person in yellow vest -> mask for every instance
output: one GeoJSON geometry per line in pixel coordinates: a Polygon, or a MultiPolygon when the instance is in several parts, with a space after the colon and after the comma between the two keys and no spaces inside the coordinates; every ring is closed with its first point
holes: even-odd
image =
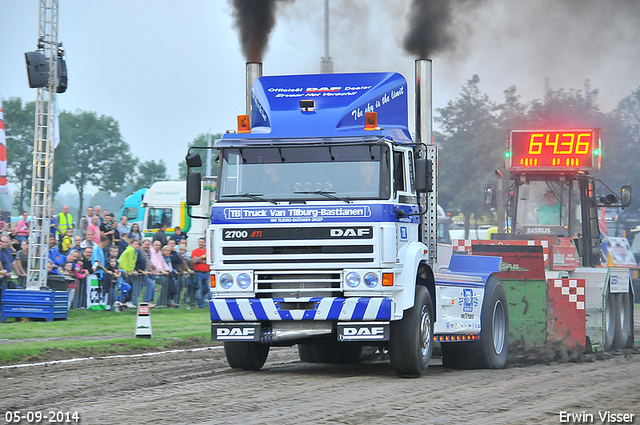
{"type": "Polygon", "coordinates": [[[61,237],[65,236],[68,229],[74,229],[73,222],[73,218],[69,211],[69,205],[64,205],[61,212],[56,216],[57,228],[57,234],[61,237]]]}

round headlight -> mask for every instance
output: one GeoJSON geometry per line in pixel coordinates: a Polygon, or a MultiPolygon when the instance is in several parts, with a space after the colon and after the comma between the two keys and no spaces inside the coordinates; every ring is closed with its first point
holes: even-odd
{"type": "Polygon", "coordinates": [[[377,274],[373,272],[368,272],[364,277],[364,282],[367,287],[372,288],[376,287],[378,283],[378,278],[377,274]]]}
{"type": "Polygon", "coordinates": [[[245,273],[242,273],[237,276],[236,281],[237,285],[242,289],[247,289],[251,284],[251,278],[249,274],[245,273]]]}
{"type": "Polygon", "coordinates": [[[231,275],[229,274],[224,274],[222,275],[221,275],[219,280],[220,286],[224,288],[225,289],[230,289],[233,284],[233,279],[231,275]]]}
{"type": "Polygon", "coordinates": [[[346,277],[346,282],[348,286],[353,288],[357,287],[360,283],[360,275],[356,272],[349,272],[346,277]]]}

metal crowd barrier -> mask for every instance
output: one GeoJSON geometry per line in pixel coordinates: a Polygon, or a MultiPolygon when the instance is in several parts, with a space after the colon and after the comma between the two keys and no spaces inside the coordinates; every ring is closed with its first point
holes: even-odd
{"type": "Polygon", "coordinates": [[[155,302],[158,306],[165,305],[170,301],[177,305],[195,305],[196,296],[196,292],[193,281],[192,275],[187,273],[176,273],[174,278],[169,275],[159,275],[156,281],[156,285],[161,287],[160,295],[155,302]],[[169,286],[172,278],[176,292],[169,300],[169,286]]]}

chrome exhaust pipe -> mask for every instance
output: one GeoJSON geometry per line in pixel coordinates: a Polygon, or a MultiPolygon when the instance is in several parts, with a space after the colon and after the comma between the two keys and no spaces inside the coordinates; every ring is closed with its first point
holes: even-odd
{"type": "Polygon", "coordinates": [[[247,62],[246,65],[246,114],[251,116],[252,102],[252,86],[255,80],[262,76],[262,72],[263,64],[260,62],[247,62]]]}
{"type": "Polygon", "coordinates": [[[432,60],[428,59],[415,60],[415,119],[416,143],[420,144],[429,145],[433,145],[432,126],[433,117],[432,108],[432,60]]]}

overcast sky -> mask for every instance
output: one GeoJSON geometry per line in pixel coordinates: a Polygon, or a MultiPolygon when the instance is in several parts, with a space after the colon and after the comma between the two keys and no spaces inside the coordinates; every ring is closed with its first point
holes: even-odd
{"type": "MultiPolygon", "coordinates": [[[[225,131],[236,126],[235,116],[244,112],[244,64],[231,6],[226,0],[108,0],[59,0],[59,40],[64,43],[69,79],[67,92],[58,96],[59,108],[70,111],[83,110],[114,117],[119,122],[122,135],[140,161],[164,159],[171,177],[177,177],[178,163],[184,156],[187,144],[200,133],[225,131]]],[[[434,107],[441,107],[457,97],[461,88],[474,73],[480,75],[480,88],[495,101],[503,101],[502,91],[515,84],[524,101],[542,98],[546,77],[552,89],[582,89],[585,79],[590,79],[592,87],[598,89],[601,108],[606,112],[640,86],[640,0],[460,0],[455,3],[450,30],[455,42],[446,50],[434,53],[434,107]]],[[[336,72],[397,71],[405,75],[413,91],[414,57],[401,48],[407,30],[410,0],[331,0],[331,27],[330,50],[336,72]]],[[[323,53],[323,0],[298,0],[278,3],[275,25],[263,60],[265,75],[319,72],[323,53]]],[[[0,93],[4,99],[18,95],[25,101],[35,101],[36,90],[28,87],[23,53],[37,49],[39,0],[0,0],[0,93]]]]}

